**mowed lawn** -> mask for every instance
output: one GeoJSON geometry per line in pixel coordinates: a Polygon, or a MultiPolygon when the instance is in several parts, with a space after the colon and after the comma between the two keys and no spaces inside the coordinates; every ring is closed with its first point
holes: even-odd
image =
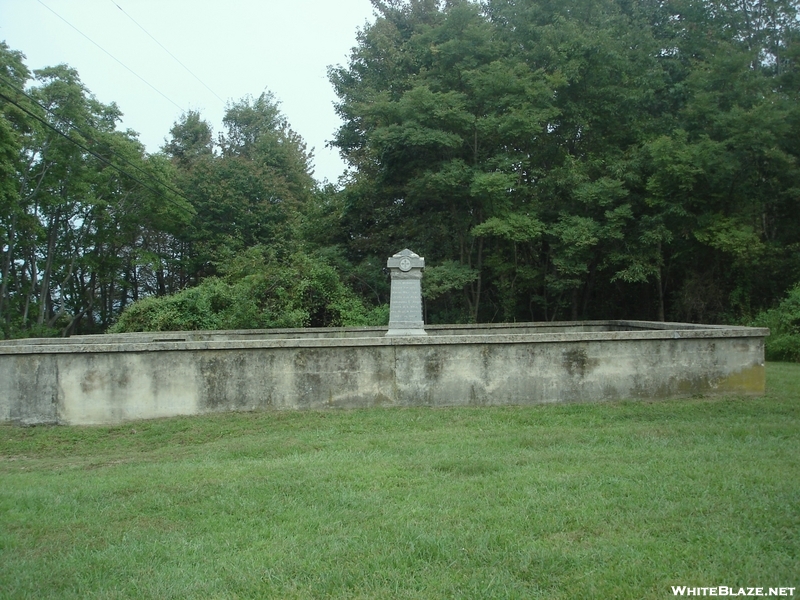
{"type": "Polygon", "coordinates": [[[768,364],[768,395],[763,398],[697,398],[675,401],[606,403],[503,408],[403,409],[225,414],[130,423],[114,427],[0,427],[0,598],[599,598],[673,598],[672,586],[800,587],[800,365],[768,364]]]}

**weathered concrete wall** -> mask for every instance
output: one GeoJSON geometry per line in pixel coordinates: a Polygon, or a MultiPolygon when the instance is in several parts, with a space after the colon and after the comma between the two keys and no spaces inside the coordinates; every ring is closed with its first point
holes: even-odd
{"type": "Polygon", "coordinates": [[[86,424],[115,423],[129,420],[220,411],[385,406],[513,405],[549,402],[592,401],[627,398],[665,398],[701,394],[764,394],[764,329],[623,321],[575,323],[427,327],[428,337],[383,337],[386,328],[249,332],[184,332],[72,337],[66,340],[29,340],[0,343],[0,422],[86,424]]]}

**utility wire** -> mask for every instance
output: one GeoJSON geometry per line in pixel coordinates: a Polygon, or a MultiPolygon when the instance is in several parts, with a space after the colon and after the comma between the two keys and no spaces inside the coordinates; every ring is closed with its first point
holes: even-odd
{"type": "Polygon", "coordinates": [[[46,8],[56,16],[93,44],[131,73],[183,112],[186,110],[138,74],[85,34],[59,14],[40,0],[37,0],[40,4],[46,8]]]}
{"type": "Polygon", "coordinates": [[[118,4],[114,0],[110,0],[119,10],[148,36],[171,57],[180,65],[211,93],[224,105],[225,101],[211,88],[174,55],[140,24],[132,17],[118,4]]]}
{"type": "MultiPolygon", "coordinates": [[[[131,179],[193,217],[195,213],[186,207],[179,204],[163,194],[163,192],[154,188],[85,146],[70,136],[64,133],[45,120],[0,91],[0,97],[18,108],[44,125],[105,164],[131,179]]],[[[156,179],[150,174],[122,157],[116,156],[120,160],[146,175],[167,189],[188,202],[191,202],[185,196],[170,186],[156,179]]],[[[17,92],[22,94],[32,100],[37,105],[52,114],[54,113],[39,103],[25,92],[20,90],[14,86],[10,86],[17,92]]],[[[90,141],[92,136],[88,136],[70,123],[66,121],[67,125],[75,129],[90,141]]],[[[5,77],[0,76],[1,80],[8,81],[5,77]]]]}
{"type": "MultiPolygon", "coordinates": [[[[84,138],[90,141],[94,141],[92,135],[88,134],[66,118],[62,117],[49,108],[42,104],[35,98],[23,90],[16,87],[13,82],[0,74],[0,81],[4,82],[17,93],[22,95],[64,124],[80,133],[84,138]]],[[[191,203],[192,202],[179,191],[165,183],[157,179],[150,173],[124,158],[118,155],[111,150],[116,158],[154,181],[176,195],[191,203]]]]}

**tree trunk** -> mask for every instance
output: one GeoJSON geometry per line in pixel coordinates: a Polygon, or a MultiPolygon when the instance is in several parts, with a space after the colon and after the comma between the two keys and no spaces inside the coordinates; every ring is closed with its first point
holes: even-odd
{"type": "Polygon", "coordinates": [[[478,276],[473,284],[469,285],[469,294],[467,299],[469,305],[471,322],[475,323],[477,322],[482,290],[482,264],[483,242],[482,236],[478,241],[476,268],[478,272],[478,276]]]}
{"type": "Polygon", "coordinates": [[[573,289],[571,295],[571,321],[578,321],[578,307],[579,291],[577,287],[573,289]]]}
{"type": "Polygon", "coordinates": [[[56,236],[57,226],[59,219],[59,209],[57,209],[55,214],[51,218],[48,230],[48,241],[46,262],[41,284],[39,300],[39,313],[37,321],[37,325],[43,325],[47,311],[50,292],[50,281],[56,242],[56,236]]]}
{"type": "Polygon", "coordinates": [[[581,314],[583,319],[588,319],[588,306],[594,286],[596,278],[597,266],[597,261],[593,260],[590,267],[589,277],[585,286],[582,304],[581,314]]]}
{"type": "Polygon", "coordinates": [[[15,213],[12,217],[9,231],[8,242],[8,248],[3,265],[2,272],[2,284],[0,284],[0,320],[4,322],[3,329],[6,339],[10,334],[10,298],[8,302],[8,314],[3,318],[3,313],[6,303],[6,297],[10,292],[8,285],[15,239],[17,214],[15,213]]]}

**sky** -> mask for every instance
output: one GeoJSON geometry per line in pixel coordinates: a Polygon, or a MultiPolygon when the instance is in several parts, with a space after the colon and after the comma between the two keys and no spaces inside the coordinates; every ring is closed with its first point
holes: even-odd
{"type": "Polygon", "coordinates": [[[196,110],[219,133],[226,103],[272,91],[293,130],[300,134],[314,154],[314,178],[335,183],[346,168],[336,150],[325,147],[341,122],[333,109],[337,98],[327,78],[327,67],[346,64],[359,29],[375,19],[369,0],[0,0],[0,39],[26,56],[26,66],[32,70],[64,63],[76,69],[88,90],[102,103],[116,102],[124,116],[119,128],[137,131],[148,152],[158,152],[171,128],[185,111],[196,110]]]}

